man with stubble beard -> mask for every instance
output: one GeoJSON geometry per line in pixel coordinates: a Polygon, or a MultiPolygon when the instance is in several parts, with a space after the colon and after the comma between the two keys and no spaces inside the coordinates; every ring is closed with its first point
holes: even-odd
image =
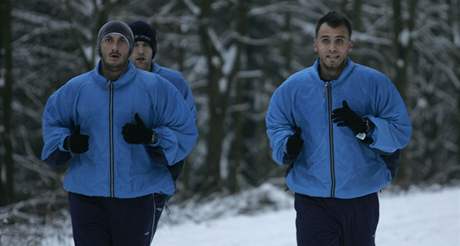
{"type": "Polygon", "coordinates": [[[318,56],[314,64],[292,75],[273,93],[266,116],[267,132],[272,150],[272,156],[278,165],[290,165],[286,180],[289,189],[295,193],[296,226],[297,246],[323,245],[346,246],[375,246],[375,234],[379,217],[378,192],[389,184],[393,177],[391,168],[386,161],[387,157],[396,154],[409,143],[412,128],[405,104],[396,88],[389,78],[377,70],[353,62],[348,56],[352,48],[351,35],[352,31],[350,22],[342,14],[332,11],[320,18],[316,26],[316,36],[314,40],[314,50],[318,56]]]}
{"type": "Polygon", "coordinates": [[[133,49],[134,39],[132,32],[128,25],[120,21],[110,21],[101,27],[98,33],[97,46],[101,59],[93,70],[72,78],[49,97],[43,113],[43,134],[44,146],[42,152],[42,159],[52,166],[69,164],[64,179],[64,189],[68,191],[74,241],[77,246],[103,245],[108,246],[126,245],[141,246],[150,245],[155,213],[154,193],[173,194],[175,190],[174,182],[165,164],[172,165],[185,158],[191,151],[197,141],[197,131],[192,114],[179,92],[167,81],[155,74],[138,70],[128,59],[133,49]],[[156,150],[161,150],[164,157],[160,162],[156,157],[156,150]]]}

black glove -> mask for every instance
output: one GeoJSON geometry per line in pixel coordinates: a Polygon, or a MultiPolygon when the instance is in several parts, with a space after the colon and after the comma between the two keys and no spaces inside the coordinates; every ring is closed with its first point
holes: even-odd
{"type": "Polygon", "coordinates": [[[344,99],[343,103],[343,107],[333,110],[332,117],[334,123],[337,123],[337,126],[342,127],[347,126],[345,127],[349,127],[352,130],[354,134],[362,133],[366,133],[368,129],[367,130],[367,125],[366,120],[357,115],[355,112],[350,109],[346,101],[344,99]]]}
{"type": "Polygon", "coordinates": [[[365,139],[361,139],[366,143],[370,143],[374,141],[366,134],[371,130],[372,126],[370,121],[364,118],[362,118],[353,111],[350,108],[345,100],[342,103],[343,107],[333,110],[332,117],[333,122],[338,124],[336,126],[343,127],[349,127],[355,135],[362,133],[366,133],[365,139]]]}
{"type": "Polygon", "coordinates": [[[299,154],[302,148],[304,142],[302,138],[301,137],[301,128],[297,127],[296,126],[294,130],[295,132],[293,135],[289,136],[287,142],[286,147],[287,153],[287,159],[292,160],[294,160],[299,154]]]}
{"type": "Polygon", "coordinates": [[[65,138],[64,143],[64,149],[65,149],[73,153],[80,154],[85,152],[88,151],[89,145],[89,136],[87,135],[80,134],[80,125],[77,125],[71,135],[65,138]]]}
{"type": "Polygon", "coordinates": [[[135,113],[135,123],[128,123],[123,126],[122,130],[122,134],[124,139],[127,143],[134,144],[149,144],[153,143],[153,141],[154,133],[152,129],[145,127],[145,125],[143,121],[138,114],[139,113],[135,113]]]}

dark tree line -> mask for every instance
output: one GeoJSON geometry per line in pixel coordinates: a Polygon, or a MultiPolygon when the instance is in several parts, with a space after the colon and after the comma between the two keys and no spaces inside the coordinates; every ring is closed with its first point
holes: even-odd
{"type": "Polygon", "coordinates": [[[310,65],[315,57],[312,47],[316,20],[332,8],[348,15],[354,26],[352,58],[356,61],[377,68],[390,76],[402,94],[409,108],[414,128],[412,142],[403,155],[402,167],[397,183],[404,187],[414,184],[447,184],[460,178],[460,101],[458,96],[460,89],[460,0],[383,1],[341,0],[330,1],[308,0],[265,1],[257,0],[164,0],[152,1],[102,0],[98,1],[82,0],[15,1],[1,0],[0,85],[1,94],[0,115],[0,204],[5,204],[35,195],[39,192],[59,188],[62,174],[51,171],[39,158],[41,147],[41,112],[48,96],[71,77],[93,68],[98,59],[95,45],[98,28],[109,19],[120,19],[128,22],[143,19],[155,26],[159,34],[159,63],[182,71],[192,87],[198,109],[199,143],[189,159],[179,183],[180,195],[184,197],[209,194],[213,192],[232,193],[267,181],[281,183],[284,170],[275,166],[271,160],[268,142],[265,134],[264,115],[272,92],[290,74],[310,65]]]}

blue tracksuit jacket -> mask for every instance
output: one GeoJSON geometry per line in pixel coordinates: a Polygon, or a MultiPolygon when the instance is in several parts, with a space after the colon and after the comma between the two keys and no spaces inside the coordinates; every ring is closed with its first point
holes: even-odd
{"type": "Polygon", "coordinates": [[[196,108],[194,102],[194,100],[191,89],[187,82],[182,75],[178,72],[174,70],[161,66],[156,63],[153,63],[152,68],[152,72],[157,74],[164,78],[173,84],[179,91],[182,95],[187,104],[192,112],[194,118],[196,118],[196,108]]]}
{"type": "Polygon", "coordinates": [[[191,112],[178,90],[167,81],[155,74],[137,69],[130,61],[127,71],[117,81],[109,81],[99,73],[100,63],[91,71],[78,76],[70,80],[50,96],[43,112],[43,135],[44,145],[41,158],[51,165],[59,165],[70,159],[68,170],[64,179],[64,188],[68,191],[90,196],[101,196],[123,198],[137,197],[153,193],[174,194],[174,183],[165,164],[153,162],[149,149],[155,147],[161,147],[168,165],[172,165],[183,159],[190,153],[196,142],[198,134],[191,112]],[[122,137],[122,127],[129,122],[134,122],[134,113],[139,114],[147,126],[152,128],[159,138],[155,145],[129,144],[122,137]],[[89,135],[89,150],[85,153],[73,155],[63,149],[64,139],[70,135],[75,125],[80,125],[82,134],[89,135]]]}
{"type": "Polygon", "coordinates": [[[279,164],[284,164],[287,138],[294,133],[294,126],[300,127],[302,131],[303,147],[286,178],[288,187],[294,192],[307,195],[321,197],[354,198],[378,191],[387,185],[391,180],[391,174],[381,157],[381,153],[392,153],[404,147],[408,144],[412,130],[410,120],[404,103],[396,88],[386,76],[375,70],[365,66],[353,63],[349,58],[346,66],[337,80],[326,82],[321,80],[318,71],[319,63],[318,59],[313,65],[290,76],[274,93],[271,99],[266,117],[266,127],[272,150],[272,157],[279,164]],[[331,121],[332,110],[341,107],[343,99],[347,101],[351,109],[361,116],[370,119],[375,126],[371,135],[374,141],[371,145],[367,145],[358,140],[349,127],[339,127],[331,121]]]}

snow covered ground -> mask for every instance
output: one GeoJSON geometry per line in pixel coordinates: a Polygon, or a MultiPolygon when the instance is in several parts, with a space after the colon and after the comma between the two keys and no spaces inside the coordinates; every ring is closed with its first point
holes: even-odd
{"type": "MultiPolygon", "coordinates": [[[[460,188],[448,188],[443,190],[421,191],[415,191],[398,195],[392,194],[382,194],[380,202],[381,216],[376,237],[376,245],[381,246],[460,246],[460,188]]],[[[184,245],[205,246],[291,246],[295,245],[295,212],[292,208],[251,216],[234,216],[213,220],[198,224],[188,222],[180,225],[164,226],[159,229],[152,245],[169,245],[180,246],[184,245]]]]}
{"type": "MultiPolygon", "coordinates": [[[[265,185],[257,189],[232,197],[217,199],[198,206],[193,204],[180,207],[172,206],[171,212],[163,217],[152,245],[157,246],[255,246],[295,246],[295,213],[292,207],[292,197],[285,192],[270,185],[265,185]]],[[[434,188],[427,190],[412,190],[408,192],[393,193],[387,192],[382,193],[380,197],[380,221],[376,237],[377,246],[460,246],[460,186],[451,188],[434,188]]],[[[64,233],[49,232],[42,242],[42,246],[60,246],[73,245],[70,235],[70,229],[68,226],[64,233]]]]}

